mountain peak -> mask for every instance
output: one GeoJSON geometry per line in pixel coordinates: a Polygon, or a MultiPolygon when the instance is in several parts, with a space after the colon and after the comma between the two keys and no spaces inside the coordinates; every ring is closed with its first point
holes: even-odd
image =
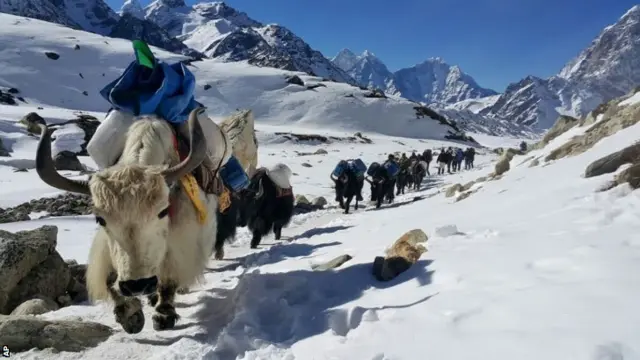
{"type": "Polygon", "coordinates": [[[160,2],[168,7],[173,8],[186,7],[186,4],[184,0],[160,0],[160,2]]]}
{"type": "Polygon", "coordinates": [[[141,5],[138,0],[126,0],[120,9],[119,14],[121,15],[128,14],[135,17],[140,19],[144,19],[144,11],[141,5]]]}
{"type": "Polygon", "coordinates": [[[374,58],[376,57],[374,53],[373,53],[368,50],[364,50],[362,54],[361,53],[361,57],[366,58],[370,57],[374,57],[374,58]]]}
{"type": "Polygon", "coordinates": [[[359,60],[358,56],[355,53],[348,49],[344,48],[337,53],[331,60],[335,65],[345,71],[348,71],[354,67],[359,60]]]}
{"type": "Polygon", "coordinates": [[[628,16],[640,16],[640,5],[635,5],[632,7],[620,18],[621,20],[628,16]]]}

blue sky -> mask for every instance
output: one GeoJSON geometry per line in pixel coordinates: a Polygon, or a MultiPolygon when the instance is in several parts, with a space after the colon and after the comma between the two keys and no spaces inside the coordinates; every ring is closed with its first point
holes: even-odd
{"type": "MultiPolygon", "coordinates": [[[[366,49],[377,55],[392,71],[419,63],[430,57],[440,56],[448,63],[458,65],[482,86],[501,91],[511,82],[517,81],[527,75],[547,77],[557,73],[565,63],[575,56],[593,40],[604,27],[617,21],[638,0],[361,0],[226,0],[227,4],[264,23],[277,23],[287,27],[329,58],[345,47],[359,53],[366,49]]],[[[111,5],[118,10],[123,0],[106,0],[111,5]]],[[[140,0],[144,7],[149,0],[140,0]]],[[[197,2],[187,0],[187,5],[197,2]]]]}

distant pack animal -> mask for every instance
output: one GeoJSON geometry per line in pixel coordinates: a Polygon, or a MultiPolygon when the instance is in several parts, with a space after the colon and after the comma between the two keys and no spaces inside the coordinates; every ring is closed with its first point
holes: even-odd
{"type": "Polygon", "coordinates": [[[273,230],[276,240],[280,240],[283,227],[287,226],[293,216],[294,202],[294,197],[290,180],[293,172],[287,165],[280,163],[271,168],[260,168],[255,171],[246,190],[241,193],[242,200],[239,226],[247,226],[252,233],[251,248],[257,248],[262,238],[273,230]]]}
{"type": "MultiPolygon", "coordinates": [[[[179,130],[189,134],[189,153],[181,162],[173,143],[174,129],[168,122],[155,116],[138,118],[128,129],[123,153],[115,165],[99,170],[86,181],[66,178],[57,172],[51,158],[51,136],[44,124],[36,155],[36,170],[41,179],[49,185],[59,189],[91,196],[96,220],[99,226],[90,250],[86,279],[89,295],[92,300],[113,300],[115,319],[128,334],[141,332],[145,321],[141,303],[137,296],[147,295],[152,306],[157,304],[153,318],[154,330],[173,329],[178,318],[174,305],[176,289],[194,284],[202,275],[212,251],[217,228],[218,195],[208,193],[197,187],[192,199],[179,180],[189,174],[207,159],[220,153],[208,152],[219,147],[208,147],[208,139],[204,134],[198,118],[205,110],[199,107],[190,113],[188,123],[181,124],[179,130]],[[205,218],[195,205],[197,198],[206,211],[205,218]]],[[[215,132],[214,140],[223,144],[227,141],[212,121],[215,132]]],[[[220,162],[229,155],[224,149],[220,162]]]]}
{"type": "Polygon", "coordinates": [[[412,162],[411,167],[411,173],[412,179],[413,189],[420,190],[422,182],[427,172],[428,164],[423,160],[417,160],[412,162]]]}
{"type": "Polygon", "coordinates": [[[396,191],[396,195],[405,194],[405,190],[408,186],[410,188],[413,182],[413,178],[411,172],[411,168],[402,168],[399,172],[396,178],[396,185],[397,189],[396,191]]]}
{"type": "Polygon", "coordinates": [[[353,210],[358,210],[359,202],[363,200],[362,193],[362,189],[364,185],[364,171],[366,171],[366,167],[359,158],[350,162],[344,160],[340,161],[330,176],[335,185],[336,200],[339,204],[340,208],[345,209],[344,213],[348,215],[350,205],[354,197],[357,198],[353,210]]]}
{"type": "Polygon", "coordinates": [[[392,174],[389,173],[389,169],[385,166],[388,162],[381,164],[374,162],[369,167],[367,174],[370,178],[365,178],[366,181],[370,183],[371,189],[371,202],[375,203],[377,208],[379,208],[385,199],[390,203],[392,203],[394,199],[394,190],[397,173],[399,172],[399,168],[396,163],[392,174]]]}

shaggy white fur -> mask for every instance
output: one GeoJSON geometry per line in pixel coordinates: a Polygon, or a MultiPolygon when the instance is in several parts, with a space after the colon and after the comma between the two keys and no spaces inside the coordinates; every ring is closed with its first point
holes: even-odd
{"type": "Polygon", "coordinates": [[[267,175],[278,187],[283,188],[290,188],[291,186],[290,180],[292,175],[291,169],[286,165],[282,163],[278,163],[272,167],[267,170],[267,175]]]}

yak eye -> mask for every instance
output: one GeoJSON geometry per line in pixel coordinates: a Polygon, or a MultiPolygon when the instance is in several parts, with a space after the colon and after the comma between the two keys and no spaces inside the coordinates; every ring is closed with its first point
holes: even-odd
{"type": "Polygon", "coordinates": [[[168,207],[164,209],[158,214],[158,218],[161,219],[167,216],[169,212],[169,208],[168,207]]]}
{"type": "Polygon", "coordinates": [[[97,223],[101,226],[106,226],[106,221],[104,220],[105,219],[99,216],[97,216],[95,217],[96,223],[97,223]]]}

